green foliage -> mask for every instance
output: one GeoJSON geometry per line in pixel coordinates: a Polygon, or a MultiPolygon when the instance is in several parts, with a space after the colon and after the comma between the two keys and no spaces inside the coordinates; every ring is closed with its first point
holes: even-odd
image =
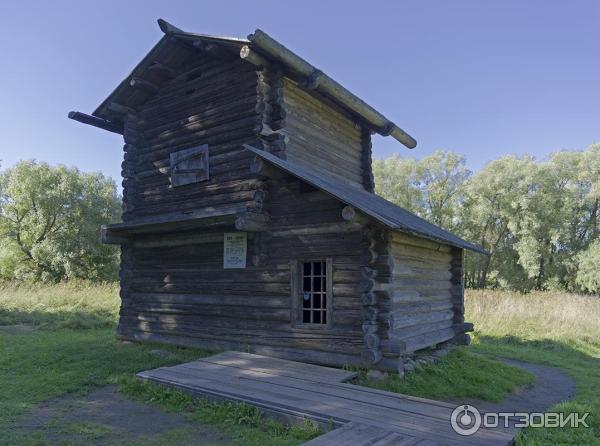
{"type": "Polygon", "coordinates": [[[83,173],[76,169],[63,166],[52,167],[47,164],[33,161],[23,161],[0,174],[0,279],[56,281],[63,279],[82,278],[97,280],[107,280],[116,278],[117,251],[114,247],[103,245],[99,242],[100,225],[118,220],[120,213],[120,206],[114,182],[98,173],[91,174],[83,173]]]}
{"type": "Polygon", "coordinates": [[[466,169],[464,158],[450,152],[439,152],[420,160],[404,159],[396,155],[386,160],[373,162],[377,193],[419,215],[480,245],[489,252],[490,256],[468,253],[466,259],[466,286],[481,288],[490,286],[525,291],[533,289],[561,289],[597,292],[600,279],[593,243],[600,238],[600,144],[593,144],[584,151],[564,151],[556,153],[546,162],[537,162],[531,157],[506,156],[490,162],[480,171],[473,175],[466,169]]]}
{"type": "Polygon", "coordinates": [[[510,366],[494,359],[471,354],[465,348],[453,350],[438,363],[421,367],[417,372],[408,374],[405,378],[400,378],[396,375],[392,375],[380,380],[368,380],[365,371],[361,371],[355,383],[383,390],[422,397],[443,400],[457,400],[462,398],[477,399],[497,402],[502,400],[506,395],[519,387],[533,382],[533,376],[522,369],[510,366]]]}
{"type": "Polygon", "coordinates": [[[576,282],[581,288],[591,293],[600,294],[600,240],[598,240],[593,243],[584,251],[578,254],[576,259],[578,268],[577,269],[576,282]]]}
{"type": "Polygon", "coordinates": [[[374,160],[373,165],[374,174],[376,181],[376,193],[410,211],[439,225],[446,227],[452,227],[455,223],[453,211],[460,202],[461,193],[465,180],[472,174],[466,167],[466,161],[464,157],[453,152],[436,151],[435,153],[418,161],[410,158],[402,158],[397,154],[385,160],[374,160]]]}

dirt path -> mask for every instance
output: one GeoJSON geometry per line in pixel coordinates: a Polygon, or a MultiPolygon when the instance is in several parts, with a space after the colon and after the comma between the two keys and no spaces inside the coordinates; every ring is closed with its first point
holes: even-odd
{"type": "Polygon", "coordinates": [[[136,445],[152,446],[175,445],[190,445],[217,446],[229,444],[231,440],[212,427],[188,420],[185,416],[165,412],[154,406],[131,400],[120,394],[115,386],[107,386],[80,397],[58,398],[45,402],[16,422],[13,437],[27,444],[54,445],[136,445]]]}
{"type": "Polygon", "coordinates": [[[506,396],[503,401],[497,403],[475,400],[468,400],[454,401],[460,404],[470,404],[476,407],[481,412],[544,412],[556,404],[571,399],[575,393],[575,381],[565,372],[559,368],[509,359],[505,358],[497,358],[507,364],[527,370],[535,376],[535,380],[532,385],[521,388],[516,392],[506,396]]]}

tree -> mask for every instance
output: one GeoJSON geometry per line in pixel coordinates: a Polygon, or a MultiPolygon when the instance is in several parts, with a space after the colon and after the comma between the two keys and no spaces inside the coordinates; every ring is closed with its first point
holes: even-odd
{"type": "Polygon", "coordinates": [[[452,229],[456,224],[457,209],[461,201],[463,185],[472,173],[466,168],[466,162],[464,157],[455,153],[446,151],[436,151],[435,153],[420,160],[409,158],[403,158],[396,154],[383,161],[378,160],[373,163],[375,182],[375,193],[400,206],[447,229],[452,229]]]}
{"type": "Polygon", "coordinates": [[[0,174],[0,277],[4,279],[21,279],[58,281],[62,279],[85,278],[96,280],[112,279],[116,277],[118,252],[111,246],[102,245],[99,241],[100,224],[116,221],[121,213],[115,182],[98,173],[92,174],[83,173],[76,169],[62,166],[55,167],[33,161],[23,161],[0,174]]]}
{"type": "Polygon", "coordinates": [[[521,289],[526,288],[527,277],[519,263],[518,253],[515,248],[516,236],[527,209],[527,197],[530,192],[536,167],[532,157],[519,158],[514,156],[507,156],[488,163],[485,167],[469,180],[465,186],[465,196],[460,219],[459,234],[481,246],[491,254],[487,256],[468,253],[465,264],[467,286],[481,288],[490,285],[521,289]]]}
{"type": "Polygon", "coordinates": [[[417,161],[411,158],[403,158],[396,154],[384,160],[375,160],[373,163],[373,171],[375,182],[375,192],[379,195],[411,212],[422,215],[424,211],[422,204],[423,199],[417,176],[417,161]]]}
{"type": "Polygon", "coordinates": [[[436,151],[435,153],[420,160],[416,166],[416,178],[420,186],[425,218],[442,227],[451,230],[455,228],[458,223],[457,216],[463,197],[463,191],[465,183],[471,176],[471,171],[466,168],[466,161],[463,155],[447,151],[436,151]]]}
{"type": "Polygon", "coordinates": [[[577,263],[578,268],[576,276],[576,284],[582,289],[587,292],[600,294],[600,274],[599,270],[600,266],[600,239],[593,243],[584,251],[577,255],[577,263]]]}
{"type": "Polygon", "coordinates": [[[464,238],[477,243],[489,252],[490,257],[467,252],[465,259],[466,285],[472,287],[500,287],[524,291],[554,288],[591,291],[599,280],[597,246],[600,233],[600,144],[593,144],[584,151],[563,151],[553,154],[547,162],[537,162],[531,157],[506,156],[491,162],[473,176],[466,168],[464,157],[450,152],[438,152],[419,161],[403,159],[396,155],[386,160],[375,162],[376,192],[391,201],[442,227],[456,232],[464,238]]]}

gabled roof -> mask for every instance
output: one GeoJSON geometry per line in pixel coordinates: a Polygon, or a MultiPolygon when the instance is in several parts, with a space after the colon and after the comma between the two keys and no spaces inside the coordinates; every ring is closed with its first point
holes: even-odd
{"type": "Polygon", "coordinates": [[[244,147],[263,159],[286,172],[315,187],[333,196],[344,203],[353,207],[391,229],[411,234],[453,246],[484,254],[488,254],[483,248],[466,241],[447,231],[378,196],[339,178],[330,176],[325,176],[297,164],[282,159],[272,154],[245,144],[244,147]]]}
{"type": "Polygon", "coordinates": [[[185,32],[159,18],[159,26],[165,34],[134,69],[93,113],[94,117],[98,118],[106,125],[122,126],[122,122],[127,110],[138,106],[153,95],[155,87],[159,87],[170,78],[163,75],[173,68],[169,65],[182,57],[181,50],[182,45],[188,49],[201,50],[211,46],[221,48],[251,63],[261,66],[275,64],[282,68],[285,74],[297,78],[306,88],[314,90],[338,104],[355,116],[372,130],[385,136],[390,135],[409,148],[416,147],[416,141],[399,127],[376,110],[324,73],[287,48],[264,32],[258,29],[246,39],[215,36],[185,32]],[[136,85],[143,87],[139,90],[130,88],[136,85]]]}

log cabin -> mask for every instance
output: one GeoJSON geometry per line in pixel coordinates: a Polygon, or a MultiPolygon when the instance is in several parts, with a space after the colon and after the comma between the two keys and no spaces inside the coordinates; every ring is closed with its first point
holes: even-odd
{"type": "Polygon", "coordinates": [[[464,321],[463,290],[463,250],[482,252],[480,248],[375,195],[371,161],[371,134],[389,135],[411,149],[417,141],[347,89],[259,29],[245,39],[189,33],[159,19],[164,35],[145,57],[92,114],[69,112],[69,118],[124,136],[122,222],[101,227],[101,241],[121,246],[119,336],[128,340],[160,342],[211,349],[231,349],[326,365],[354,365],[390,370],[402,370],[405,359],[416,352],[449,343],[466,343],[472,325],[464,321]]]}

